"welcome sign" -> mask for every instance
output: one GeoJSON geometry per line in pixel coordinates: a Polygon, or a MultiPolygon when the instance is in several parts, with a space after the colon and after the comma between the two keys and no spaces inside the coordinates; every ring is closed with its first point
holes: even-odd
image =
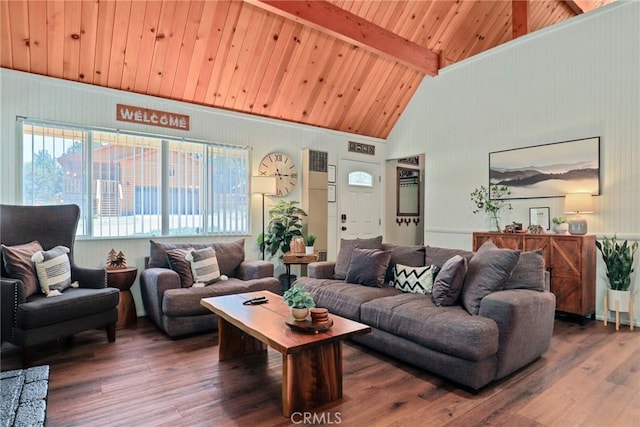
{"type": "Polygon", "coordinates": [[[185,115],[138,107],[121,104],[117,104],[116,109],[116,120],[149,125],[176,129],[188,131],[190,128],[190,117],[185,115]]]}

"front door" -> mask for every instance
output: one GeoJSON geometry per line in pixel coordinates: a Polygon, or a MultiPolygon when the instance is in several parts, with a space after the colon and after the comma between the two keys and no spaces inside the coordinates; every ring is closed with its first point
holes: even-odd
{"type": "MultiPolygon", "coordinates": [[[[338,182],[338,198],[339,202],[338,225],[339,229],[338,238],[347,239],[376,237],[381,234],[381,201],[380,164],[346,160],[341,160],[339,165],[338,182]]],[[[338,240],[338,248],[340,247],[338,240]]]]}

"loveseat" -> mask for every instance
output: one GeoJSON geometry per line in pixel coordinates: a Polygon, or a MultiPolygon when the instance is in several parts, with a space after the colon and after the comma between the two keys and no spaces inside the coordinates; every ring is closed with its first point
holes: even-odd
{"type": "Polygon", "coordinates": [[[330,312],[369,325],[373,332],[353,337],[355,341],[475,390],[491,382],[505,377],[540,357],[549,347],[554,325],[555,297],[548,289],[548,279],[540,252],[521,252],[498,249],[490,241],[475,253],[459,250],[426,246],[397,246],[383,243],[380,237],[373,239],[342,240],[338,260],[313,263],[308,266],[308,277],[301,277],[295,282],[311,292],[317,306],[328,308],[330,312]],[[365,283],[373,278],[374,283],[365,283]]]}
{"type": "Polygon", "coordinates": [[[141,295],[147,315],[162,330],[173,338],[217,329],[218,317],[199,304],[202,298],[239,293],[267,290],[276,293],[281,293],[281,283],[274,277],[274,267],[272,262],[258,260],[252,261],[245,261],[244,239],[230,242],[210,243],[163,243],[150,240],[150,254],[145,260],[145,267],[140,276],[141,295]],[[190,261],[185,258],[191,250],[203,250],[207,248],[213,248],[220,277],[207,284],[194,282],[190,261]]]}

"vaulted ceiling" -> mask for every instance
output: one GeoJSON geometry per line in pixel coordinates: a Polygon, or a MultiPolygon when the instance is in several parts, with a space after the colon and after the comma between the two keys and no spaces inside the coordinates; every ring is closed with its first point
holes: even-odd
{"type": "Polygon", "coordinates": [[[314,1],[240,0],[228,1],[163,0],[3,1],[1,5],[0,67],[127,91],[383,138],[387,136],[425,75],[437,75],[438,70],[523,35],[563,21],[606,4],[614,0],[554,0],[314,1]]]}

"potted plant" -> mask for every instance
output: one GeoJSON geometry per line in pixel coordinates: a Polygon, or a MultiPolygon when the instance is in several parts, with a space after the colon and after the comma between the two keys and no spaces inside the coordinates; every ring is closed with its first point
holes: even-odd
{"type": "Polygon", "coordinates": [[[554,217],[553,216],[552,221],[554,225],[554,231],[558,234],[568,234],[568,231],[569,227],[567,218],[562,216],[560,217],[554,217]]]}
{"type": "Polygon", "coordinates": [[[308,234],[304,237],[305,245],[305,255],[309,255],[313,254],[314,250],[314,245],[316,240],[316,236],[313,234],[308,234]]]}
{"type": "Polygon", "coordinates": [[[609,284],[607,291],[608,309],[614,311],[629,312],[631,276],[634,270],[634,257],[638,247],[638,241],[630,245],[626,239],[623,243],[618,242],[615,234],[611,239],[604,237],[601,242],[596,240],[596,246],[601,253],[606,267],[606,274],[609,284]]]}
{"type": "Polygon", "coordinates": [[[315,303],[310,293],[307,291],[299,284],[294,284],[292,287],[284,292],[282,302],[287,303],[290,308],[292,317],[297,321],[304,321],[307,317],[309,313],[309,308],[315,307],[315,303]]]}
{"type": "Polygon", "coordinates": [[[473,211],[474,214],[484,211],[489,215],[490,223],[490,231],[501,231],[500,222],[500,214],[502,209],[505,208],[512,210],[512,205],[505,200],[511,193],[511,192],[507,185],[492,185],[488,188],[484,186],[477,187],[470,195],[472,200],[476,207],[473,211]]]}
{"type": "Polygon", "coordinates": [[[272,257],[279,253],[281,255],[290,251],[292,238],[297,237],[302,237],[302,217],[307,215],[306,212],[297,206],[299,202],[295,201],[288,201],[280,200],[269,212],[270,216],[270,220],[266,232],[259,235],[257,241],[261,251],[265,249],[269,254],[272,257]]]}

